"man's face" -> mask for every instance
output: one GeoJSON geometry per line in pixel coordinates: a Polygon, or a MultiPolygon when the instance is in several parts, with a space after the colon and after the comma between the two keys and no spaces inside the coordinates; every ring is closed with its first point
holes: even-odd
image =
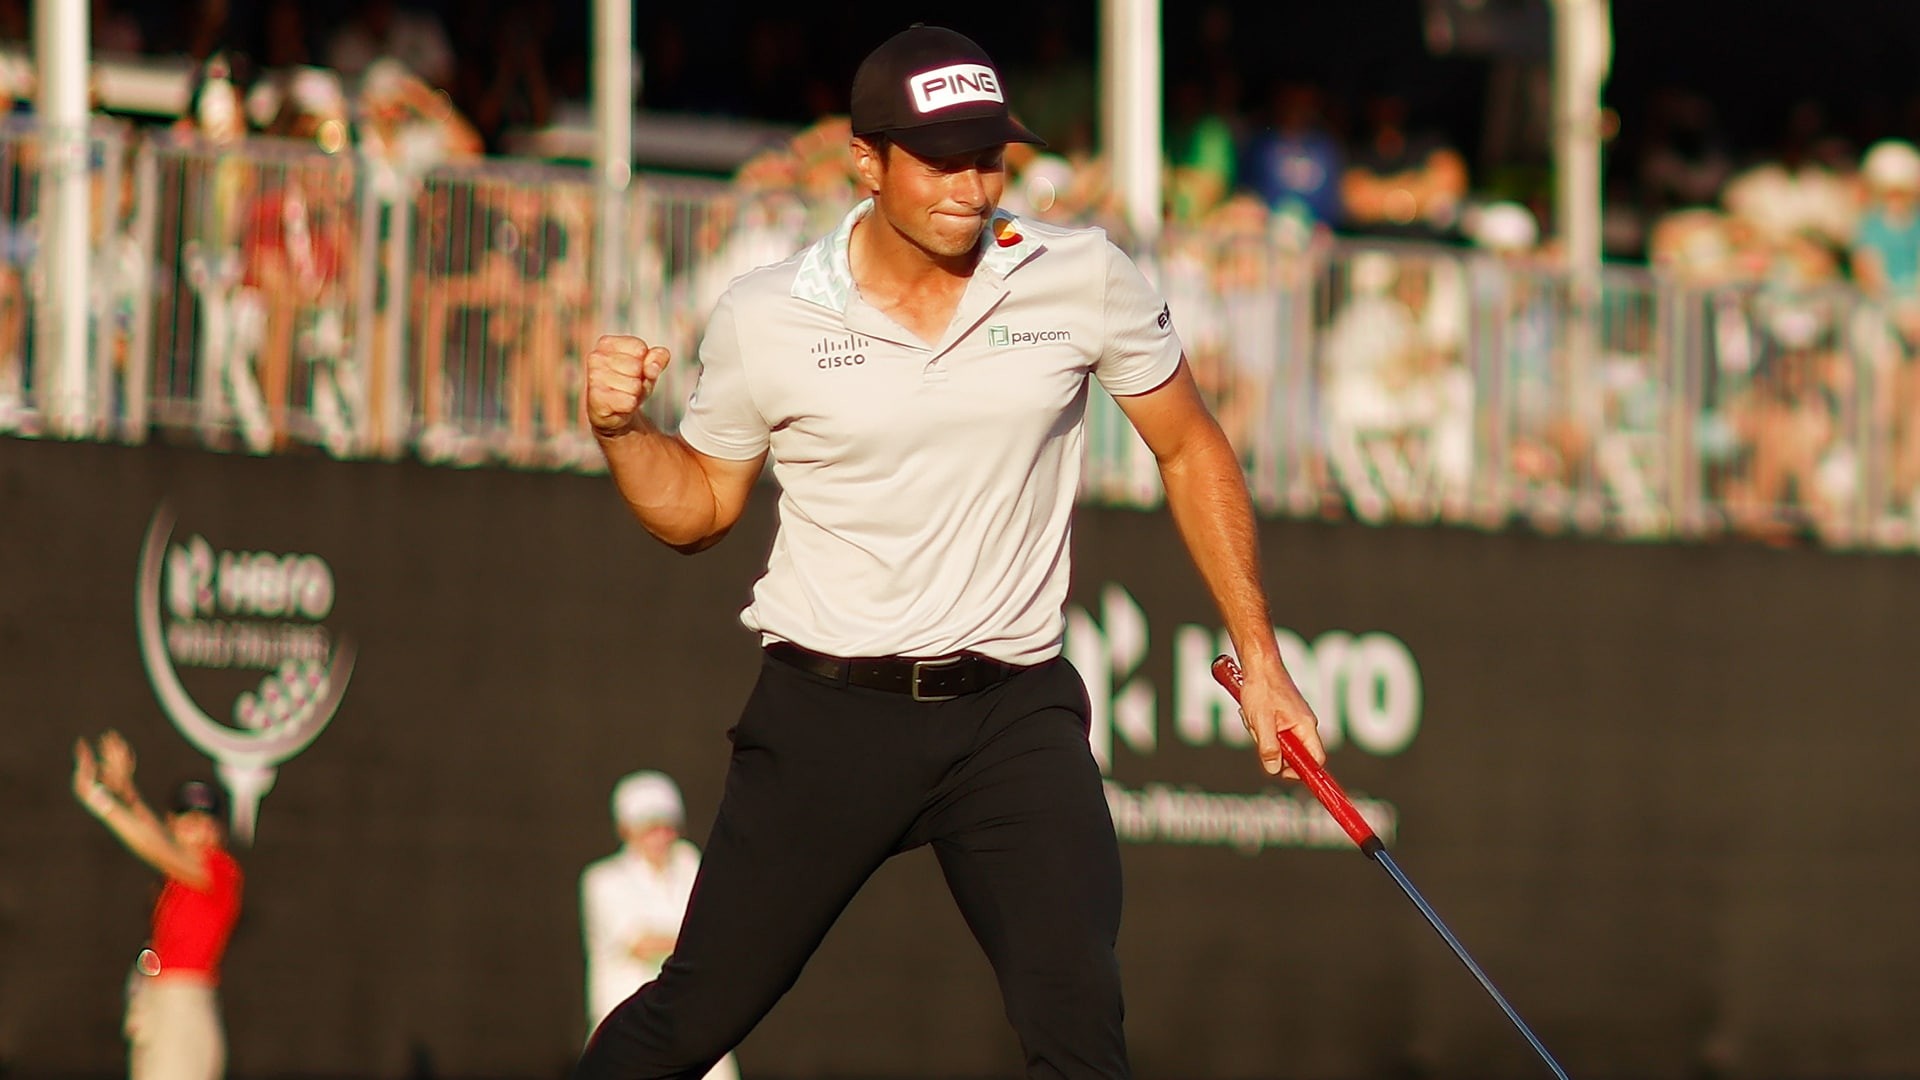
{"type": "Polygon", "coordinates": [[[874,193],[875,209],[893,229],[916,246],[934,256],[950,258],[966,255],[978,245],[982,231],[1000,202],[1005,186],[1005,146],[997,146],[951,157],[923,158],[895,145],[887,146],[883,155],[863,141],[855,141],[855,163],[864,185],[874,193]]]}
{"type": "Polygon", "coordinates": [[[680,837],[679,828],[674,824],[667,821],[629,826],[623,830],[626,841],[647,858],[654,861],[662,861],[672,846],[680,837]]]}
{"type": "Polygon", "coordinates": [[[213,846],[219,840],[220,828],[217,822],[208,814],[197,812],[176,812],[168,816],[169,830],[175,842],[185,848],[197,848],[213,846]]]}
{"type": "Polygon", "coordinates": [[[1879,188],[1877,194],[1882,205],[1888,212],[1897,215],[1911,214],[1920,200],[1920,191],[1908,187],[1895,185],[1879,188]]]}

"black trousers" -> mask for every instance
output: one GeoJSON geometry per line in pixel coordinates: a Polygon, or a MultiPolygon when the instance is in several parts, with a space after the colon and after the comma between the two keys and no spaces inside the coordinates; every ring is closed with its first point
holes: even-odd
{"type": "Polygon", "coordinates": [[[676,949],[659,976],[616,1009],[595,1032],[574,1074],[578,1080],[695,1080],[748,1034],[792,984],[837,917],[872,873],[892,855],[931,843],[955,901],[996,973],[1007,1014],[1023,1046],[1028,1077],[1113,1080],[1129,1076],[1122,1029],[1123,1006],[1115,948],[1121,908],[1120,856],[1096,765],[1086,739],[1087,709],[1083,683],[1064,659],[1036,666],[978,694],[926,704],[900,694],[842,686],[768,658],[740,720],[721,803],[676,949]]]}

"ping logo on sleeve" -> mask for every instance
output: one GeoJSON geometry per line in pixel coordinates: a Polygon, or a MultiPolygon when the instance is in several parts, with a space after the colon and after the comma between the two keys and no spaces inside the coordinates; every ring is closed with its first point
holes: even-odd
{"type": "Polygon", "coordinates": [[[1171,320],[1169,305],[1163,303],[1163,307],[1156,320],[1158,327],[1162,330],[1168,330],[1171,320]]]}
{"type": "Polygon", "coordinates": [[[960,63],[922,72],[909,77],[909,86],[916,111],[925,114],[960,105],[976,102],[1004,103],[1004,97],[993,68],[978,64],[960,63]]]}

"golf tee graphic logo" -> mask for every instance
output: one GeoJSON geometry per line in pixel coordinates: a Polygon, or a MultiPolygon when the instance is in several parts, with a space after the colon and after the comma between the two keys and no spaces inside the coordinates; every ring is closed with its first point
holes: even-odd
{"type": "Polygon", "coordinates": [[[325,622],[335,603],[335,581],[330,566],[317,555],[218,550],[201,534],[173,544],[174,515],[164,504],[155,514],[142,547],[138,573],[136,612],[141,657],[161,707],[184,737],[213,761],[231,796],[233,833],[244,842],[252,840],[260,802],[273,786],[279,765],[299,754],[324,730],[336,713],[351,675],[355,655],[351,643],[334,635],[325,622]],[[196,691],[188,691],[181,669],[198,672],[196,691]],[[201,702],[227,700],[227,706],[209,712],[201,702]],[[230,723],[214,719],[219,712],[230,716],[230,723]]]}
{"type": "MultiPolygon", "coordinates": [[[[1166,723],[1162,724],[1160,691],[1142,671],[1155,643],[1148,614],[1122,585],[1108,582],[1099,593],[1098,615],[1078,606],[1067,607],[1065,654],[1084,679],[1089,697],[1089,743],[1106,781],[1109,805],[1122,841],[1226,845],[1250,854],[1267,847],[1342,847],[1348,842],[1338,826],[1307,793],[1269,781],[1254,793],[1212,792],[1166,778],[1158,760],[1164,747],[1222,748],[1248,757],[1247,768],[1252,777],[1252,739],[1230,694],[1210,674],[1213,657],[1233,650],[1226,631],[1195,624],[1176,625],[1169,635],[1171,682],[1166,723]],[[1136,788],[1115,780],[1116,764],[1125,759],[1130,774],[1145,768],[1153,777],[1136,788]]],[[[1385,632],[1325,631],[1310,642],[1290,630],[1275,628],[1283,660],[1320,721],[1319,732],[1328,753],[1347,747],[1384,758],[1406,751],[1419,733],[1424,694],[1418,667],[1407,645],[1385,632]]],[[[1391,844],[1399,814],[1390,802],[1357,797],[1354,804],[1384,840],[1391,844]]]]}

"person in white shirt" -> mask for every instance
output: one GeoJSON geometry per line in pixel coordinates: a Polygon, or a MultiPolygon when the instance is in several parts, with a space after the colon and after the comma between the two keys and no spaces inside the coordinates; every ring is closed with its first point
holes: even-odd
{"type": "MultiPolygon", "coordinates": [[[[626,776],[615,786],[612,798],[613,819],[623,845],[620,850],[589,865],[582,874],[580,888],[587,971],[586,990],[588,1029],[591,1033],[616,1006],[659,975],[662,963],[672,953],[699,868],[700,851],[680,835],[685,813],[679,790],[671,779],[658,771],[639,771],[626,776]]],[[[739,1072],[731,1053],[707,1073],[707,1080],[738,1080],[739,1072]]]]}

